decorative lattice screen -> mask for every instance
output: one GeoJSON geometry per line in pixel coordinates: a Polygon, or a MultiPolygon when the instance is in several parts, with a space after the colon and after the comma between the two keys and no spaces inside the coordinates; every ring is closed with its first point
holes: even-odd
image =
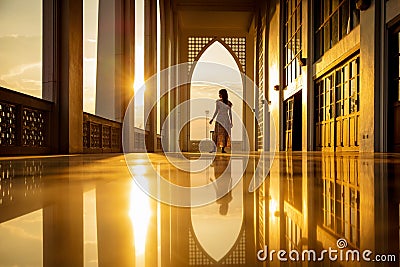
{"type": "Polygon", "coordinates": [[[221,41],[230,47],[235,54],[239,60],[240,64],[242,65],[243,71],[245,71],[246,61],[246,37],[223,37],[219,39],[212,37],[188,37],[188,61],[190,65],[195,61],[197,57],[201,50],[213,40],[221,41]]]}

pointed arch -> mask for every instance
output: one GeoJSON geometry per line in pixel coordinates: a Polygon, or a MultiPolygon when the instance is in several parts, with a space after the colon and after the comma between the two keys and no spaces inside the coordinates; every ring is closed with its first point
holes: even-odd
{"type": "MultiPolygon", "coordinates": [[[[230,54],[229,65],[232,70],[236,70],[239,79],[237,81],[241,86],[237,89],[241,92],[235,96],[240,98],[239,105],[235,105],[236,113],[239,117],[241,122],[245,113],[244,112],[243,98],[246,94],[245,76],[246,64],[246,37],[229,37],[225,36],[219,37],[195,36],[189,36],[187,40],[188,50],[187,58],[189,65],[188,70],[188,87],[184,89],[188,91],[186,95],[186,100],[193,98],[192,84],[193,80],[196,75],[196,67],[199,66],[203,56],[214,44],[220,48],[220,51],[229,56],[230,54]]],[[[185,135],[187,138],[182,140],[182,147],[186,147],[188,151],[198,151],[198,145],[199,143],[197,139],[192,140],[192,128],[193,124],[189,123],[185,129],[185,135]]],[[[243,132],[241,129],[235,133],[235,141],[241,141],[236,143],[235,142],[235,147],[243,146],[243,132]]],[[[211,57],[208,61],[214,61],[211,57]]],[[[225,65],[223,61],[219,64],[225,65]]],[[[199,125],[196,121],[194,125],[199,125]]],[[[211,111],[214,107],[210,107],[211,111]]],[[[216,62],[220,62],[218,59],[216,62]]]]}
{"type": "Polygon", "coordinates": [[[197,54],[190,68],[189,77],[189,82],[190,80],[191,82],[194,71],[196,65],[199,60],[206,50],[216,42],[219,42],[229,53],[233,58],[235,61],[238,68],[241,73],[244,73],[244,68],[240,61],[239,57],[238,56],[228,44],[221,39],[223,38],[215,37],[204,46],[202,48],[197,54]]]}

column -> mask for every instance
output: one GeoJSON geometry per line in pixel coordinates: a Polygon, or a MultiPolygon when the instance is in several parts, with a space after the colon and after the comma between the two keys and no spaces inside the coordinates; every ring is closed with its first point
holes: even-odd
{"type": "MultiPolygon", "coordinates": [[[[171,54],[171,65],[174,65],[178,63],[178,53],[179,49],[178,34],[178,19],[175,12],[171,11],[171,16],[170,20],[171,26],[170,32],[171,40],[171,48],[170,46],[171,54]]],[[[179,140],[179,134],[177,131],[178,124],[177,123],[177,117],[173,117],[175,118],[171,118],[169,128],[169,140],[179,140]]],[[[178,88],[173,88],[169,94],[169,113],[177,106],[178,102],[178,88]]],[[[170,85],[176,84],[178,77],[177,71],[175,69],[170,75],[170,85]]],[[[175,152],[180,149],[176,146],[176,142],[169,142],[169,152],[175,152]]]]}
{"type": "Polygon", "coordinates": [[[59,137],[58,128],[59,122],[58,118],[59,102],[57,95],[58,95],[58,82],[59,84],[58,75],[57,54],[58,50],[57,39],[57,25],[59,24],[57,20],[56,13],[59,3],[53,0],[43,0],[43,56],[43,71],[42,75],[43,79],[42,91],[43,95],[42,94],[43,99],[56,103],[56,107],[50,119],[51,121],[53,135],[50,140],[51,151],[56,154],[59,150],[59,137]]]}
{"type": "Polygon", "coordinates": [[[379,91],[381,90],[380,85],[380,69],[379,65],[380,55],[380,43],[375,41],[380,39],[380,27],[381,23],[380,18],[380,11],[381,5],[375,1],[373,1],[368,9],[360,12],[360,36],[363,36],[360,39],[360,96],[360,117],[359,126],[360,152],[371,152],[375,151],[375,143],[378,149],[379,140],[375,142],[375,138],[379,139],[379,91]]]}
{"type": "MultiPolygon", "coordinates": [[[[176,136],[179,140],[180,150],[186,152],[189,150],[190,134],[190,127],[189,123],[190,111],[190,101],[183,105],[180,104],[190,99],[190,85],[187,83],[190,83],[188,72],[189,71],[182,67],[178,69],[177,74],[178,84],[181,84],[177,89],[176,93],[177,105],[180,105],[178,111],[179,116],[176,120],[176,136]]],[[[177,33],[176,49],[177,57],[177,62],[180,64],[186,63],[188,54],[188,44],[186,36],[182,34],[182,32],[178,19],[177,21],[176,29],[177,33]]]]}
{"type": "MultiPolygon", "coordinates": [[[[164,124],[169,112],[169,98],[170,94],[169,90],[169,86],[170,79],[169,70],[165,70],[171,66],[170,57],[169,45],[170,39],[170,34],[169,36],[171,26],[170,21],[171,14],[170,1],[166,0],[167,1],[160,1],[160,6],[161,46],[161,55],[160,70],[164,73],[161,77],[160,86],[161,84],[160,91],[161,98],[160,101],[160,121],[161,133],[163,140],[164,146],[170,143],[169,138],[169,126],[164,124]]],[[[163,147],[164,150],[169,151],[169,144],[168,147],[163,147]]]]}
{"type": "MultiPolygon", "coordinates": [[[[145,30],[144,53],[144,76],[145,82],[157,72],[157,2],[154,0],[145,0],[144,14],[145,21],[144,32],[145,30]]],[[[156,80],[153,78],[152,82],[146,82],[145,99],[145,114],[149,114],[147,120],[145,129],[148,133],[146,136],[146,144],[148,152],[154,152],[157,147],[156,125],[157,121],[157,105],[155,104],[157,96],[157,87],[156,80]]]]}
{"type": "Polygon", "coordinates": [[[44,17],[43,26],[44,33],[43,40],[43,56],[44,60],[43,75],[43,98],[55,103],[54,117],[52,119],[52,124],[58,131],[54,131],[55,135],[51,137],[51,144],[55,152],[68,153],[80,153],[83,149],[83,142],[82,138],[83,132],[83,39],[83,0],[67,0],[63,1],[45,0],[43,2],[44,17]]]}
{"type": "Polygon", "coordinates": [[[123,93],[122,114],[124,123],[123,135],[128,137],[123,145],[124,152],[134,152],[134,118],[135,104],[133,100],[133,91],[135,63],[135,0],[124,0],[124,21],[123,34],[123,53],[122,57],[123,63],[123,68],[119,75],[121,81],[123,93]]]}
{"type": "Polygon", "coordinates": [[[128,99],[132,96],[133,92],[134,54],[134,19],[135,5],[133,0],[99,0],[99,17],[98,54],[96,96],[96,115],[113,120],[122,121],[126,110],[128,99]]]}
{"type": "Polygon", "coordinates": [[[255,35],[253,26],[246,37],[246,68],[245,75],[246,73],[246,78],[243,84],[243,97],[248,104],[243,103],[243,122],[246,128],[247,136],[243,136],[243,140],[248,137],[249,141],[249,148],[244,147],[244,149],[247,149],[251,151],[255,151],[257,139],[257,130],[255,130],[255,100],[254,102],[255,95],[255,91],[254,85],[249,77],[254,77],[254,62],[258,62],[258,59],[255,59],[254,50],[255,43],[254,41],[255,35]]]}

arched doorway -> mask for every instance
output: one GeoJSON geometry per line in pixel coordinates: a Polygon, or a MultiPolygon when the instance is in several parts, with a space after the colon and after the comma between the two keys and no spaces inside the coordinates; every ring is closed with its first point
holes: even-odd
{"type": "MultiPolygon", "coordinates": [[[[233,124],[231,140],[232,140],[232,150],[241,150],[243,145],[243,130],[240,126],[242,122],[243,112],[243,83],[242,79],[243,67],[238,57],[226,43],[220,39],[215,38],[202,48],[197,55],[191,73],[190,100],[203,98],[212,99],[218,99],[218,92],[222,87],[228,90],[230,100],[233,104],[232,110],[233,116],[233,124]],[[214,63],[212,69],[205,63],[214,63]]],[[[211,132],[215,128],[207,123],[213,115],[215,108],[215,102],[210,100],[209,104],[200,107],[205,111],[202,111],[205,117],[196,119],[190,122],[189,147],[189,151],[199,151],[198,145],[201,140],[211,138],[211,132]]],[[[191,106],[190,112],[193,113],[196,106],[191,106]]]]}

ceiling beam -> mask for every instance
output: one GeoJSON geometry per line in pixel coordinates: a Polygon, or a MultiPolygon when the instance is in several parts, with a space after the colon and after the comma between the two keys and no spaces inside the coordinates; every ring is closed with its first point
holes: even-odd
{"type": "Polygon", "coordinates": [[[174,0],[173,3],[175,10],[185,10],[208,11],[240,11],[253,12],[256,5],[256,1],[252,0],[221,0],[217,1],[209,0],[174,0]]]}

